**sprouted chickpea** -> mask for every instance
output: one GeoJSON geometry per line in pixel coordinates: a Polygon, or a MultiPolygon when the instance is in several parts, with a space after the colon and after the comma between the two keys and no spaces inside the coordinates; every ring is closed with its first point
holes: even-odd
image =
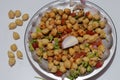
{"type": "Polygon", "coordinates": [[[10,46],[11,50],[15,52],[17,49],[17,45],[15,44],[13,44],[10,46]]]}
{"type": "Polygon", "coordinates": [[[12,22],[9,24],[9,29],[12,30],[16,28],[17,27],[16,23],[12,22]]]}
{"type": "Polygon", "coordinates": [[[20,10],[16,10],[15,13],[15,15],[17,18],[21,16],[21,11],[20,10]]]}
{"type": "Polygon", "coordinates": [[[20,19],[16,19],[15,23],[16,23],[17,26],[22,26],[23,25],[23,21],[20,19]]]}
{"type": "Polygon", "coordinates": [[[16,32],[13,32],[13,36],[14,40],[16,40],[20,39],[20,35],[16,32]]]}
{"type": "Polygon", "coordinates": [[[14,19],[15,15],[15,14],[11,9],[8,13],[9,20],[10,19],[14,19]]]}

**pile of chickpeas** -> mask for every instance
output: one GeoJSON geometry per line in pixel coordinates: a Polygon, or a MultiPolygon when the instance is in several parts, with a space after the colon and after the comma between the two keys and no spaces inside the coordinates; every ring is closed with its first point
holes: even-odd
{"type": "Polygon", "coordinates": [[[30,50],[35,52],[37,56],[47,61],[48,61],[48,68],[50,72],[55,74],[59,76],[61,76],[69,70],[79,70],[81,75],[83,75],[92,71],[94,67],[95,68],[98,68],[102,66],[102,64],[97,63],[99,62],[103,63],[102,60],[105,49],[105,47],[103,43],[102,44],[102,40],[106,38],[106,34],[104,30],[104,29],[106,25],[106,21],[101,18],[100,14],[97,13],[93,14],[89,11],[85,12],[84,10],[75,11],[71,11],[69,8],[61,9],[53,8],[51,11],[47,12],[46,11],[40,19],[40,22],[38,26],[36,27],[36,31],[32,32],[31,31],[30,38],[31,38],[29,44],[30,42],[30,50]],[[66,49],[63,49],[61,45],[62,41],[69,36],[74,36],[78,39],[79,43],[77,45],[70,47],[66,49]],[[58,40],[57,42],[56,44],[56,40],[58,40]],[[56,49],[56,45],[57,43],[57,47],[56,49]]]}
{"type": "MultiPolygon", "coordinates": [[[[8,12],[8,17],[9,17],[9,19],[15,19],[15,22],[10,22],[10,24],[8,26],[9,27],[9,30],[13,30],[17,28],[17,26],[22,26],[23,25],[23,21],[27,21],[29,19],[29,15],[26,13],[22,15],[21,11],[20,10],[15,10],[15,11],[11,10],[8,12]],[[22,15],[22,19],[20,19],[21,15],[22,15]],[[16,19],[15,18],[16,18],[16,19]]],[[[22,52],[20,50],[19,51],[17,45],[14,43],[10,45],[10,50],[8,51],[8,58],[9,58],[9,61],[8,62],[10,66],[12,66],[15,65],[16,61],[14,52],[16,52],[16,55],[18,59],[23,59],[23,55],[22,52]]],[[[16,40],[20,39],[20,36],[18,32],[15,31],[13,31],[13,39],[16,40]]]]}

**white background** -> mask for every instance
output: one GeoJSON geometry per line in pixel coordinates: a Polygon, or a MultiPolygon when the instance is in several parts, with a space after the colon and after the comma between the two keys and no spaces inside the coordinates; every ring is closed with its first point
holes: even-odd
{"type": "MultiPolygon", "coordinates": [[[[28,21],[24,23],[22,27],[18,27],[14,30],[9,30],[8,25],[10,22],[15,21],[15,19],[11,20],[8,17],[8,11],[11,10],[21,10],[22,14],[25,13],[29,13],[30,17],[31,18],[36,11],[46,4],[54,0],[0,0],[0,80],[39,80],[33,77],[38,76],[40,76],[34,70],[30,64],[26,56],[25,50],[24,47],[24,35],[25,31],[28,21]],[[11,68],[8,64],[8,60],[7,51],[10,50],[10,45],[14,43],[16,43],[18,47],[18,49],[22,51],[23,53],[23,60],[20,60],[16,58],[16,64],[11,68]],[[12,35],[13,31],[17,31],[20,35],[20,40],[15,41],[14,39],[13,41],[12,35]]],[[[113,61],[108,69],[100,74],[88,80],[96,80],[94,79],[101,80],[119,80],[120,78],[120,52],[120,32],[120,1],[118,0],[88,0],[96,4],[105,10],[111,17],[115,25],[117,32],[118,35],[116,36],[118,37],[117,41],[118,41],[117,45],[117,49],[116,54],[113,61]]]]}

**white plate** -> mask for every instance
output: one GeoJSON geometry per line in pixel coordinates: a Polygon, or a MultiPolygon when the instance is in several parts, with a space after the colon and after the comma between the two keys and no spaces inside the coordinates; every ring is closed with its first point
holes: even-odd
{"type": "MultiPolygon", "coordinates": [[[[29,39],[31,30],[32,31],[34,31],[36,26],[39,22],[40,17],[45,13],[43,12],[49,11],[54,7],[62,9],[67,8],[73,9],[77,4],[80,4],[80,1],[78,0],[74,0],[73,4],[74,2],[74,4],[71,8],[70,5],[70,1],[68,0],[56,0],[58,1],[54,1],[46,5],[37,11],[31,19],[29,23],[28,24],[25,34],[24,41],[25,49],[29,60],[33,67],[39,72],[40,72],[40,76],[41,74],[45,79],[49,80],[47,79],[51,80],[51,79],[55,80],[53,79],[58,80],[62,80],[62,77],[55,76],[55,75],[49,72],[46,68],[46,66],[47,62],[41,63],[43,64],[39,64],[33,59],[33,55],[31,55],[31,52],[29,50],[29,45],[28,43],[29,39]]],[[[101,8],[95,4],[91,2],[87,1],[85,5],[85,9],[84,7],[85,11],[91,10],[89,11],[95,12],[99,11],[99,13],[100,13],[102,17],[106,18],[108,24],[105,29],[105,30],[107,34],[107,39],[109,40],[104,40],[104,43],[107,49],[106,49],[105,53],[110,54],[108,58],[105,61],[102,67],[98,69],[96,69],[91,73],[83,76],[79,76],[76,80],[80,80],[87,79],[101,72],[108,64],[112,58],[115,52],[116,48],[116,43],[117,45],[116,40],[117,40],[115,27],[112,20],[108,14],[101,8]]],[[[66,76],[64,79],[67,80],[66,76]]]]}

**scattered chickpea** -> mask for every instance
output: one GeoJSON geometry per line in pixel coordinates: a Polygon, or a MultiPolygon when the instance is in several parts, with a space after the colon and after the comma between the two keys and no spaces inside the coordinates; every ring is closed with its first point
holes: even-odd
{"type": "Polygon", "coordinates": [[[19,26],[22,26],[23,25],[23,21],[20,19],[16,19],[15,23],[19,26]]]}
{"type": "Polygon", "coordinates": [[[11,50],[15,52],[17,49],[17,48],[16,44],[13,44],[10,46],[11,50]]]}
{"type": "Polygon", "coordinates": [[[16,40],[20,39],[20,35],[16,32],[13,32],[13,36],[14,40],[16,40]]]}
{"type": "Polygon", "coordinates": [[[23,21],[27,21],[29,19],[29,15],[27,13],[23,15],[22,18],[23,21]]]}
{"type": "Polygon", "coordinates": [[[21,11],[20,10],[16,10],[15,13],[15,15],[17,18],[21,16],[21,11]]]}
{"type": "Polygon", "coordinates": [[[9,29],[11,30],[16,28],[17,27],[16,23],[12,22],[9,24],[9,29]]]}
{"type": "Polygon", "coordinates": [[[15,58],[9,58],[9,65],[12,67],[16,62],[15,58]]]}
{"type": "Polygon", "coordinates": [[[16,52],[17,58],[22,59],[23,57],[23,55],[21,51],[19,50],[16,52]]]}
{"type": "Polygon", "coordinates": [[[11,58],[15,58],[15,56],[13,52],[12,51],[8,51],[8,57],[11,58]]]}
{"type": "Polygon", "coordinates": [[[15,14],[11,9],[8,13],[9,20],[10,19],[14,19],[15,15],[15,14]]]}

